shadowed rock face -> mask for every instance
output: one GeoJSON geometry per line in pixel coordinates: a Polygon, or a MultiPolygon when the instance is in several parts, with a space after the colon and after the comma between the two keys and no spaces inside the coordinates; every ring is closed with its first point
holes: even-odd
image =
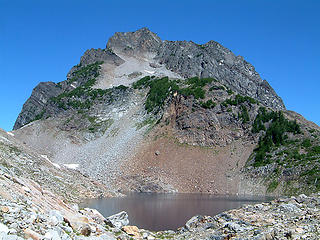
{"type": "MultiPolygon", "coordinates": [[[[81,67],[98,61],[102,61],[115,67],[122,65],[126,61],[117,55],[137,58],[146,57],[145,60],[151,61],[150,64],[162,66],[175,73],[185,78],[197,76],[200,77],[212,77],[217,79],[232,90],[251,97],[274,109],[281,110],[285,109],[282,99],[278,96],[269,84],[259,76],[254,67],[243,59],[243,57],[234,55],[231,51],[214,41],[210,41],[206,44],[200,45],[190,41],[163,41],[154,33],[147,28],[143,28],[133,32],[116,32],[108,41],[106,49],[93,49],[87,50],[81,58],[80,65],[73,67],[67,75],[68,79],[72,78],[72,74],[81,67]]],[[[58,96],[62,91],[73,87],[71,82],[65,81],[59,85],[52,83],[40,83],[33,91],[31,96],[26,102],[14,125],[14,129],[17,129],[37,118],[45,106],[48,100],[52,97],[58,96]]]]}
{"type": "Polygon", "coordinates": [[[14,125],[13,129],[17,129],[26,124],[32,121],[38,116],[40,117],[42,110],[47,104],[50,98],[58,95],[61,94],[63,90],[56,84],[52,82],[41,82],[34,88],[30,97],[24,104],[22,110],[17,119],[14,125]]]}

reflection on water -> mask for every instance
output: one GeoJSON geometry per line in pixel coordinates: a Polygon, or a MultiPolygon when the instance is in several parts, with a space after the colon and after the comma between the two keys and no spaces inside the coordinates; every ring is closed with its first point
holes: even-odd
{"type": "Polygon", "coordinates": [[[183,226],[193,215],[208,215],[213,216],[227,210],[239,207],[244,204],[254,203],[271,200],[270,198],[248,197],[244,197],[216,196],[204,194],[177,194],[135,193],[123,198],[97,199],[90,200],[82,205],[84,206],[96,209],[106,217],[125,210],[129,216],[130,225],[136,225],[137,227],[154,231],[165,230],[175,230],[179,227],[183,226]]]}

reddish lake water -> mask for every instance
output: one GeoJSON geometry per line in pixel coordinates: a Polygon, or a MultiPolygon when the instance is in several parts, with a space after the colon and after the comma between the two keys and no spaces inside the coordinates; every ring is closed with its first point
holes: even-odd
{"type": "Polygon", "coordinates": [[[165,230],[175,230],[179,227],[183,226],[192,216],[199,215],[205,215],[214,216],[224,211],[239,207],[245,204],[252,204],[271,200],[271,198],[246,196],[245,197],[229,196],[219,196],[203,194],[161,194],[135,193],[122,198],[98,199],[89,200],[81,206],[83,206],[96,209],[106,217],[125,210],[129,216],[130,225],[134,225],[140,228],[156,231],[165,230]]]}

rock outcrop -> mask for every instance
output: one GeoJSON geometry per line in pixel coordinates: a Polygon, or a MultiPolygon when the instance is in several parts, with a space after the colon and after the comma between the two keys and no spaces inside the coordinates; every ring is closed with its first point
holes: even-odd
{"type": "Polygon", "coordinates": [[[13,129],[17,129],[24,125],[28,124],[32,121],[40,119],[43,117],[43,112],[42,114],[43,109],[47,104],[49,102],[50,98],[54,97],[62,93],[63,91],[61,87],[60,87],[56,84],[52,82],[41,82],[34,88],[30,97],[24,104],[22,110],[22,111],[19,115],[14,125],[13,129]]]}
{"type": "Polygon", "coordinates": [[[118,32],[113,35],[108,41],[106,45],[107,49],[111,49],[116,52],[120,52],[131,55],[137,54],[156,53],[161,45],[162,41],[156,34],[152,32],[147,28],[143,28],[133,32],[118,32]]]}

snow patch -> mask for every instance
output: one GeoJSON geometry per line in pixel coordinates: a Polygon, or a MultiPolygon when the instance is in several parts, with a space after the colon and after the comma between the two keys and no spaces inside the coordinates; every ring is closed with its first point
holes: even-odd
{"type": "Polygon", "coordinates": [[[70,169],[74,169],[74,170],[78,168],[79,166],[79,164],[63,164],[64,166],[70,169]]]}
{"type": "Polygon", "coordinates": [[[74,88],[76,88],[76,86],[72,84],[70,86],[74,88]]]}
{"type": "Polygon", "coordinates": [[[143,70],[146,72],[150,74],[154,74],[156,72],[154,71],[143,70]]]}
{"type": "Polygon", "coordinates": [[[13,136],[15,135],[11,132],[7,132],[8,135],[13,136]]]}
{"type": "Polygon", "coordinates": [[[48,162],[54,166],[59,169],[61,168],[59,164],[54,163],[51,161],[49,159],[46,155],[41,155],[41,157],[48,161],[48,162]]]}

